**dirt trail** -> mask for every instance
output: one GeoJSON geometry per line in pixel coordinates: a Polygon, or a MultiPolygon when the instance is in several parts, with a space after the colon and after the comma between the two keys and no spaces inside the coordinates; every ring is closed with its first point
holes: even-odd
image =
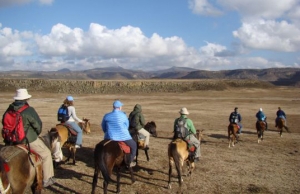
{"type": "MultiPolygon", "coordinates": [[[[90,193],[93,173],[93,148],[103,137],[103,133],[99,125],[104,114],[112,110],[112,102],[116,99],[120,99],[124,104],[123,109],[128,115],[136,103],[142,104],[144,116],[147,121],[153,120],[157,123],[158,138],[150,138],[150,159],[148,163],[144,154],[140,153],[140,161],[139,166],[134,168],[137,182],[131,186],[129,176],[124,170],[121,179],[121,193],[176,193],[178,186],[175,171],[173,169],[172,190],[167,189],[168,173],[168,166],[167,147],[171,137],[174,119],[179,116],[180,107],[187,107],[196,128],[204,130],[203,140],[201,146],[201,161],[196,164],[196,168],[191,178],[184,177],[183,193],[193,194],[204,193],[300,193],[299,179],[300,175],[300,115],[299,111],[300,103],[300,89],[280,87],[274,89],[246,89],[219,91],[204,91],[188,92],[180,94],[176,93],[164,93],[131,95],[127,94],[88,94],[73,95],[78,116],[90,118],[92,125],[92,133],[83,137],[83,148],[77,151],[77,165],[66,164],[55,170],[55,175],[57,179],[57,184],[44,190],[45,194],[60,193],[90,193]],[[234,148],[228,148],[227,132],[228,116],[237,105],[243,120],[243,133],[240,141],[234,148]],[[258,144],[255,126],[255,114],[261,106],[268,118],[269,130],[265,132],[264,141],[258,144]],[[282,139],[274,127],[275,114],[279,105],[286,112],[291,133],[284,132],[282,139]]],[[[31,93],[33,97],[29,102],[37,111],[43,121],[43,133],[56,124],[56,111],[67,94],[58,94],[37,92],[31,93]]],[[[14,93],[0,93],[0,110],[4,111],[12,100],[14,93]]],[[[102,180],[99,176],[97,193],[102,193],[102,180]]],[[[115,193],[116,185],[109,185],[109,193],[115,193]]]]}

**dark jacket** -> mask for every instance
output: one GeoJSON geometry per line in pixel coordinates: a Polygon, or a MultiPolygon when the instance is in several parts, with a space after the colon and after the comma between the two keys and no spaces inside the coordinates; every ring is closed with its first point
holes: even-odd
{"type": "Polygon", "coordinates": [[[278,110],[276,113],[277,117],[282,117],[286,118],[286,115],[284,111],[282,110],[278,110]]]}
{"type": "Polygon", "coordinates": [[[240,114],[241,113],[239,113],[235,111],[231,113],[229,117],[229,122],[232,123],[237,123],[241,122],[242,118],[240,114]]]}
{"type": "Polygon", "coordinates": [[[137,104],[136,104],[133,110],[129,115],[129,126],[135,126],[134,129],[139,130],[144,127],[145,123],[144,117],[142,113],[142,109],[141,105],[137,104]],[[133,121],[134,123],[134,124],[132,123],[133,121]]]}
{"type": "MultiPolygon", "coordinates": [[[[24,128],[25,131],[28,130],[26,136],[29,142],[30,143],[36,140],[37,138],[40,134],[42,130],[42,122],[40,118],[34,108],[29,106],[28,108],[21,112],[24,128]]],[[[21,107],[25,105],[26,101],[16,101],[11,104],[10,104],[8,108],[4,114],[9,110],[17,110],[21,108],[21,107]]],[[[23,143],[26,143],[26,140],[24,140],[23,143]]]]}

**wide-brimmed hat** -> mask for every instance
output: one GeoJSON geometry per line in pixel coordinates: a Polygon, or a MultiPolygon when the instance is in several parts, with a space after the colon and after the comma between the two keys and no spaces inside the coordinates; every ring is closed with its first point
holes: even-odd
{"type": "Polygon", "coordinates": [[[262,107],[261,109],[260,107],[259,111],[263,111],[262,107]]]}
{"type": "Polygon", "coordinates": [[[121,101],[117,100],[115,102],[114,100],[113,107],[118,108],[124,105],[123,104],[121,101]]]}
{"type": "Polygon", "coordinates": [[[16,93],[14,97],[15,100],[23,100],[31,98],[32,96],[28,94],[28,93],[27,89],[19,89],[15,91],[17,92],[16,93]]]}
{"type": "Polygon", "coordinates": [[[67,96],[67,100],[70,101],[74,101],[74,98],[71,96],[67,96]]]}
{"type": "Polygon", "coordinates": [[[180,109],[179,113],[184,115],[188,115],[189,113],[187,109],[187,108],[184,107],[180,109]]]}

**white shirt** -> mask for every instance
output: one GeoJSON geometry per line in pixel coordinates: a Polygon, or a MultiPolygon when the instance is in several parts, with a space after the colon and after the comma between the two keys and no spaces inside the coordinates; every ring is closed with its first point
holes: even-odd
{"type": "Polygon", "coordinates": [[[69,117],[68,121],[73,122],[77,121],[78,122],[84,122],[76,116],[76,114],[75,107],[73,106],[68,106],[69,117]]]}

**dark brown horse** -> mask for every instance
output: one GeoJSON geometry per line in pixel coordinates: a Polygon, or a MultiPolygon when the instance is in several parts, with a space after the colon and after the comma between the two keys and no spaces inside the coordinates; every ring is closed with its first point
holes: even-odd
{"type": "MultiPolygon", "coordinates": [[[[148,154],[148,150],[144,148],[145,139],[141,138],[139,138],[139,136],[138,132],[134,129],[129,129],[129,131],[132,137],[137,143],[137,149],[138,147],[136,154],[136,163],[138,163],[138,159],[139,151],[138,151],[139,149],[144,150],[147,160],[148,162],[150,159],[148,154]]],[[[151,122],[147,122],[147,123],[144,127],[144,129],[148,131],[152,137],[157,137],[156,124],[154,121],[149,121],[151,122]]]]}
{"type": "Polygon", "coordinates": [[[236,142],[237,144],[239,137],[237,134],[239,129],[237,124],[232,123],[228,125],[228,135],[229,149],[232,145],[233,148],[235,145],[236,142]]]}
{"type": "Polygon", "coordinates": [[[261,143],[259,142],[264,140],[263,139],[264,132],[266,129],[266,122],[264,121],[257,121],[256,124],[257,133],[258,137],[258,143],[261,143]]]}
{"type": "Polygon", "coordinates": [[[189,150],[189,147],[187,142],[181,138],[178,138],[174,140],[168,145],[169,166],[169,175],[168,188],[171,189],[171,178],[173,165],[175,164],[178,176],[179,190],[181,190],[182,182],[183,182],[182,175],[183,166],[186,161],[188,168],[188,176],[192,176],[191,175],[195,167],[194,161],[195,157],[194,150],[192,151],[189,150]]]}
{"type": "Polygon", "coordinates": [[[288,132],[290,132],[289,129],[285,124],[285,119],[281,118],[280,117],[277,121],[277,128],[279,132],[281,138],[282,136],[283,128],[288,132]]]}
{"type": "MultiPolygon", "coordinates": [[[[36,154],[28,151],[26,146],[17,145],[15,146],[5,146],[1,148],[0,155],[0,174],[1,180],[0,189],[0,193],[6,193],[5,190],[7,190],[7,193],[18,194],[22,194],[31,188],[32,193],[36,194],[40,194],[42,190],[43,186],[42,184],[43,180],[42,169],[42,159],[36,154]]],[[[42,138],[49,149],[52,150],[56,143],[59,139],[58,133],[53,132],[49,132],[44,136],[42,138]]]]}
{"type": "MultiPolygon", "coordinates": [[[[51,131],[58,131],[60,138],[61,147],[66,148],[69,150],[69,154],[67,158],[64,162],[65,163],[69,161],[71,157],[73,159],[73,163],[71,164],[75,165],[76,164],[76,160],[75,156],[76,154],[76,150],[75,146],[76,138],[77,133],[75,131],[71,130],[69,130],[68,126],[64,124],[60,124],[56,125],[56,127],[51,129],[51,131]]],[[[85,118],[83,118],[84,123],[77,123],[86,134],[90,133],[90,124],[89,119],[85,118]]],[[[56,165],[58,165],[57,163],[56,165]]]]}
{"type": "Polygon", "coordinates": [[[92,187],[92,194],[95,194],[95,191],[97,184],[99,173],[101,171],[103,179],[103,193],[105,194],[107,193],[107,189],[109,182],[117,183],[117,193],[120,193],[120,171],[121,167],[126,166],[127,166],[130,172],[131,178],[132,183],[136,182],[135,181],[132,168],[129,166],[130,162],[130,153],[126,154],[124,152],[121,148],[119,144],[119,142],[110,140],[103,140],[95,146],[94,155],[95,168],[94,173],[92,187]],[[117,181],[111,179],[111,175],[114,168],[115,166],[117,177],[117,181]]]}

